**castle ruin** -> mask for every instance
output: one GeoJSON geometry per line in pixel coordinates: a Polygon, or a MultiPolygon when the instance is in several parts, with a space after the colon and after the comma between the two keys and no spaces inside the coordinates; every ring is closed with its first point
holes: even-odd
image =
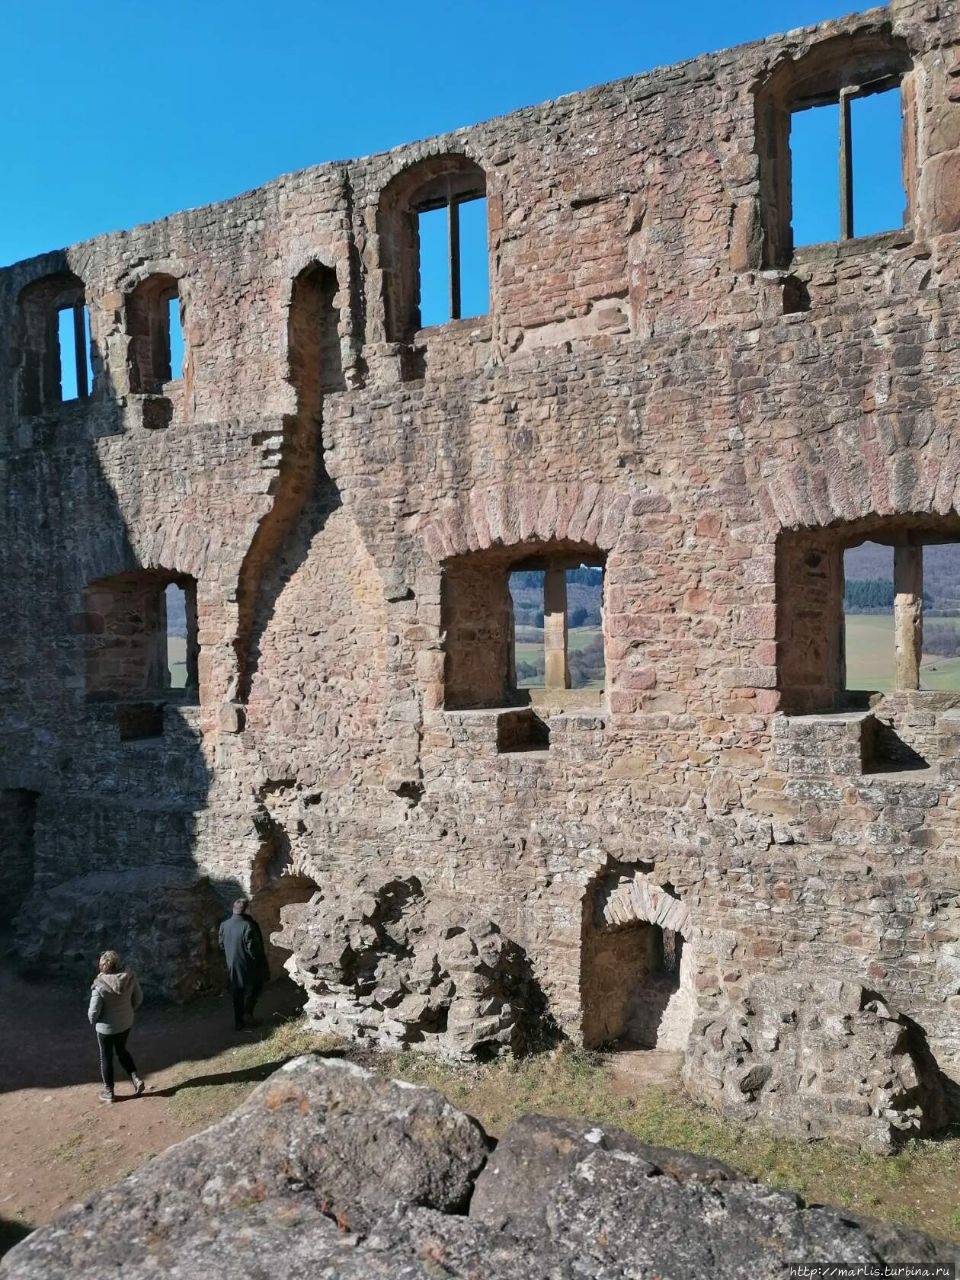
{"type": "Polygon", "coordinates": [[[101,944],[123,946],[157,989],[181,997],[210,984],[217,913],[241,887],[291,963],[360,1033],[472,1051],[511,1044],[521,1006],[587,1046],[619,1040],[688,1049],[687,1084],[702,1097],[774,1120],[785,1095],[806,1090],[793,1131],[922,1126],[940,1111],[929,1063],[946,1089],[960,1081],[960,695],[919,688],[924,545],[960,539],[960,1],[898,0],[883,8],[652,72],[366,159],[317,166],[228,201],[41,256],[0,271],[0,472],[3,496],[0,739],[0,905],[26,961],[48,970],[85,969],[101,944]],[[846,189],[839,240],[795,249],[791,237],[790,118],[799,108],[895,86],[901,95],[906,212],[901,229],[861,238],[846,189]],[[867,538],[895,548],[897,689],[857,700],[845,687],[843,551],[867,538]],[[603,570],[603,689],[570,689],[565,571],[585,564],[603,570]],[[545,687],[529,693],[517,684],[509,574],[543,571],[545,687]],[[418,219],[440,209],[449,228],[449,320],[422,326],[418,219]],[[460,319],[461,211],[485,200],[489,313],[460,319]],[[184,610],[183,679],[173,682],[166,650],[171,592],[184,610]],[[840,1088],[844,1043],[867,1036],[872,1063],[840,1088]],[[444,965],[420,950],[425,920],[444,942],[444,965]],[[169,327],[180,318],[186,359],[175,369],[169,327]],[[795,1067],[779,1067],[787,1040],[806,1046],[795,1067]],[[333,955],[332,894],[346,940],[333,955]],[[403,949],[389,983],[377,956],[403,949]],[[327,943],[305,955],[312,917],[327,943]],[[453,1000],[472,971],[469,1015],[453,1000]]]}

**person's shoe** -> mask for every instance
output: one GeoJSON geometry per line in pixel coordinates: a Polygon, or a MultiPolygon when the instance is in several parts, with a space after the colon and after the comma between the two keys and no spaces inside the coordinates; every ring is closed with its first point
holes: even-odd
{"type": "Polygon", "coordinates": [[[112,1104],[115,1100],[114,1094],[112,1090],[104,1089],[98,1095],[98,1099],[101,1103],[112,1104]]]}
{"type": "Polygon", "coordinates": [[[135,1096],[141,1096],[145,1090],[145,1082],[140,1076],[134,1073],[131,1078],[134,1089],[135,1096]]]}

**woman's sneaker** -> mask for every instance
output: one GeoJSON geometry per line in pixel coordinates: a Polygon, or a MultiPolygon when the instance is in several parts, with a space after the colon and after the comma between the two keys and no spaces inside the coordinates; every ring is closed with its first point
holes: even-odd
{"type": "Polygon", "coordinates": [[[133,1074],[131,1078],[134,1089],[135,1096],[141,1096],[145,1090],[145,1082],[138,1074],[133,1074]]]}
{"type": "Polygon", "coordinates": [[[98,1100],[102,1103],[112,1104],[115,1100],[113,1091],[105,1089],[98,1094],[98,1100]]]}

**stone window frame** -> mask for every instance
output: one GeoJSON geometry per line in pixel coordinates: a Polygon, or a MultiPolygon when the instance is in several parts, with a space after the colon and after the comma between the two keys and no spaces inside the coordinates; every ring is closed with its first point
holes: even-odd
{"type": "MultiPolygon", "coordinates": [[[[185,305],[180,279],[166,272],[154,272],[140,280],[125,296],[125,327],[128,340],[128,369],[130,390],[133,394],[162,395],[167,387],[179,385],[183,378],[182,369],[175,377],[172,367],[169,303],[175,298],[179,301],[181,324],[185,339],[185,305]]],[[[189,358],[184,339],[184,362],[189,358]]]]}
{"type": "Polygon", "coordinates": [[[18,408],[21,417],[35,417],[54,412],[65,406],[84,405],[94,398],[97,387],[95,348],[84,281],[66,269],[41,278],[28,284],[20,293],[18,314],[20,327],[21,356],[18,383],[18,408]],[[62,365],[59,329],[59,315],[67,309],[73,313],[74,349],[78,395],[64,400],[62,388],[62,365]],[[93,376],[89,383],[87,365],[88,355],[93,376]]]}
{"type": "Polygon", "coordinates": [[[921,689],[920,672],[923,638],[923,546],[960,542],[960,517],[907,516],[871,517],[846,524],[786,531],[777,540],[777,668],[782,710],[789,714],[828,713],[856,708],[857,694],[877,692],[847,689],[844,590],[844,552],[867,541],[892,547],[894,555],[894,620],[895,676],[893,692],[922,698],[938,691],[921,689]]]}
{"type": "MultiPolygon", "coordinates": [[[[476,161],[462,153],[445,153],[416,161],[394,177],[381,194],[377,219],[384,282],[385,330],[388,342],[409,343],[423,328],[420,306],[418,214],[445,207],[450,210],[450,319],[429,329],[440,329],[460,322],[459,205],[474,199],[489,198],[487,173],[476,161]]],[[[487,224],[487,260],[490,285],[490,312],[493,306],[489,213],[488,205],[487,224]]],[[[473,322],[485,317],[469,317],[473,322]]]]}
{"type": "Polygon", "coordinates": [[[199,705],[199,651],[196,577],[176,571],[158,568],[123,571],[88,582],[83,594],[83,632],[85,636],[85,695],[88,703],[112,704],[118,706],[118,723],[138,709],[170,703],[182,706],[199,705]],[[152,607],[156,627],[145,625],[143,651],[139,653],[131,645],[130,650],[144,668],[145,678],[135,687],[124,689],[110,683],[103,670],[104,662],[98,655],[112,646],[97,642],[113,630],[114,634],[131,636],[135,620],[145,604],[152,607]],[[170,585],[179,587],[185,595],[187,629],[186,650],[186,684],[181,690],[171,687],[168,667],[165,592],[170,585]]]}
{"type": "MultiPolygon", "coordinates": [[[[507,568],[508,582],[510,574],[520,571],[542,571],[544,575],[543,601],[544,623],[544,692],[571,689],[569,665],[569,639],[566,570],[582,567],[599,568],[601,572],[601,601],[603,597],[606,578],[606,557],[598,551],[581,555],[561,552],[532,556],[507,568]]],[[[515,696],[519,696],[516,673],[515,632],[514,626],[510,647],[510,688],[515,696]]]]}
{"type": "Polygon", "coordinates": [[[916,198],[916,111],[913,60],[905,43],[884,29],[832,37],[818,44],[796,62],[787,58],[767,77],[756,93],[756,123],[760,173],[760,196],[763,233],[763,266],[783,269],[815,246],[794,247],[792,231],[792,162],[789,140],[792,114],[800,109],[840,103],[841,127],[836,160],[841,169],[841,213],[839,241],[827,243],[869,245],[891,237],[912,236],[916,198]],[[849,143],[849,107],[853,99],[870,95],[896,85],[901,88],[903,121],[902,142],[902,170],[907,202],[902,228],[863,237],[852,235],[852,158],[849,143]]]}
{"type": "MultiPolygon", "coordinates": [[[[504,710],[542,701],[545,705],[570,688],[567,652],[566,595],[565,571],[586,564],[602,568],[604,598],[607,585],[607,552],[593,543],[560,540],[520,545],[500,545],[449,557],[443,561],[441,584],[441,624],[444,653],[443,708],[450,711],[477,710],[504,710]],[[552,589],[549,601],[545,576],[545,605],[551,604],[552,625],[547,625],[547,609],[544,617],[545,683],[543,690],[518,688],[516,680],[515,629],[509,578],[513,572],[530,570],[552,572],[552,589]],[[547,684],[548,667],[552,677],[547,684]]],[[[606,683],[603,690],[575,690],[574,695],[595,693],[598,706],[604,703],[606,683]]],[[[607,633],[603,627],[605,672],[607,667],[607,633]]]]}

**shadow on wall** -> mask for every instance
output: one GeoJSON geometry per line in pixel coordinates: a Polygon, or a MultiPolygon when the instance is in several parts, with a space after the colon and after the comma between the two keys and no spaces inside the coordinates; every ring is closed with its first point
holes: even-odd
{"type": "MultiPolygon", "coordinates": [[[[4,556],[9,607],[0,630],[12,659],[10,696],[0,708],[0,738],[6,749],[0,772],[0,833],[13,853],[0,868],[0,900],[10,902],[19,959],[29,972],[92,979],[98,953],[112,946],[141,974],[146,990],[177,1001],[223,987],[224,975],[216,929],[241,887],[236,881],[207,878],[201,849],[219,838],[205,825],[211,774],[201,735],[202,638],[222,628],[223,585],[214,580],[206,553],[208,531],[180,507],[173,484],[167,496],[138,491],[142,477],[175,467],[179,456],[177,433],[196,429],[156,403],[180,394],[170,376],[170,302],[178,299],[178,281],[165,276],[149,307],[139,286],[116,311],[97,313],[92,329],[78,264],[57,253],[28,267],[39,279],[21,281],[19,295],[0,299],[11,314],[18,369],[6,391],[14,434],[9,461],[4,556]],[[182,617],[168,613],[171,590],[183,598],[182,617]],[[127,523],[127,510],[153,513],[141,526],[127,523]],[[107,373],[101,347],[126,364],[107,373]],[[121,435],[130,448],[102,444],[121,435]]],[[[276,492],[239,569],[237,654],[241,688],[256,666],[259,642],[282,589],[329,514],[340,505],[339,493],[324,469],[320,434],[323,395],[343,387],[336,272],[314,263],[293,282],[288,321],[289,379],[296,391],[297,413],[284,421],[276,492]]],[[[314,889],[289,873],[288,861],[266,840],[260,865],[252,869],[265,933],[277,922],[281,906],[314,889]]],[[[203,510],[219,479],[215,473],[193,477],[194,510],[203,510]]]]}
{"type": "Polygon", "coordinates": [[[109,337],[114,351],[124,318],[101,312],[93,329],[78,265],[60,253],[28,266],[45,272],[0,304],[9,309],[16,361],[12,384],[4,388],[14,437],[8,442],[5,565],[4,649],[11,657],[11,680],[0,711],[0,834],[11,853],[0,870],[0,894],[6,923],[13,923],[19,962],[34,972],[94,977],[98,953],[111,946],[142,974],[147,988],[176,1000],[220,985],[223,977],[215,940],[222,902],[237,886],[211,884],[198,870],[195,854],[198,815],[206,805],[210,778],[199,731],[197,582],[202,576],[202,542],[171,502],[159,533],[145,530],[136,546],[120,501],[139,507],[138,467],[119,468],[121,449],[106,442],[124,435],[149,461],[162,451],[162,439],[139,424],[136,402],[108,373],[101,350],[109,337]],[[186,617],[167,617],[167,586],[188,584],[186,617]],[[178,547],[176,564],[166,558],[170,547],[178,547]]]}
{"type": "Polygon", "coordinates": [[[285,420],[279,485],[272,508],[256,530],[241,567],[238,588],[238,638],[239,700],[246,703],[259,664],[260,646],[281,593],[306,558],[312,541],[343,502],[337,487],[327,472],[323,457],[322,416],[324,395],[345,389],[341,350],[337,276],[333,269],[314,262],[298,274],[292,285],[288,325],[289,379],[296,391],[297,415],[285,420]]]}

